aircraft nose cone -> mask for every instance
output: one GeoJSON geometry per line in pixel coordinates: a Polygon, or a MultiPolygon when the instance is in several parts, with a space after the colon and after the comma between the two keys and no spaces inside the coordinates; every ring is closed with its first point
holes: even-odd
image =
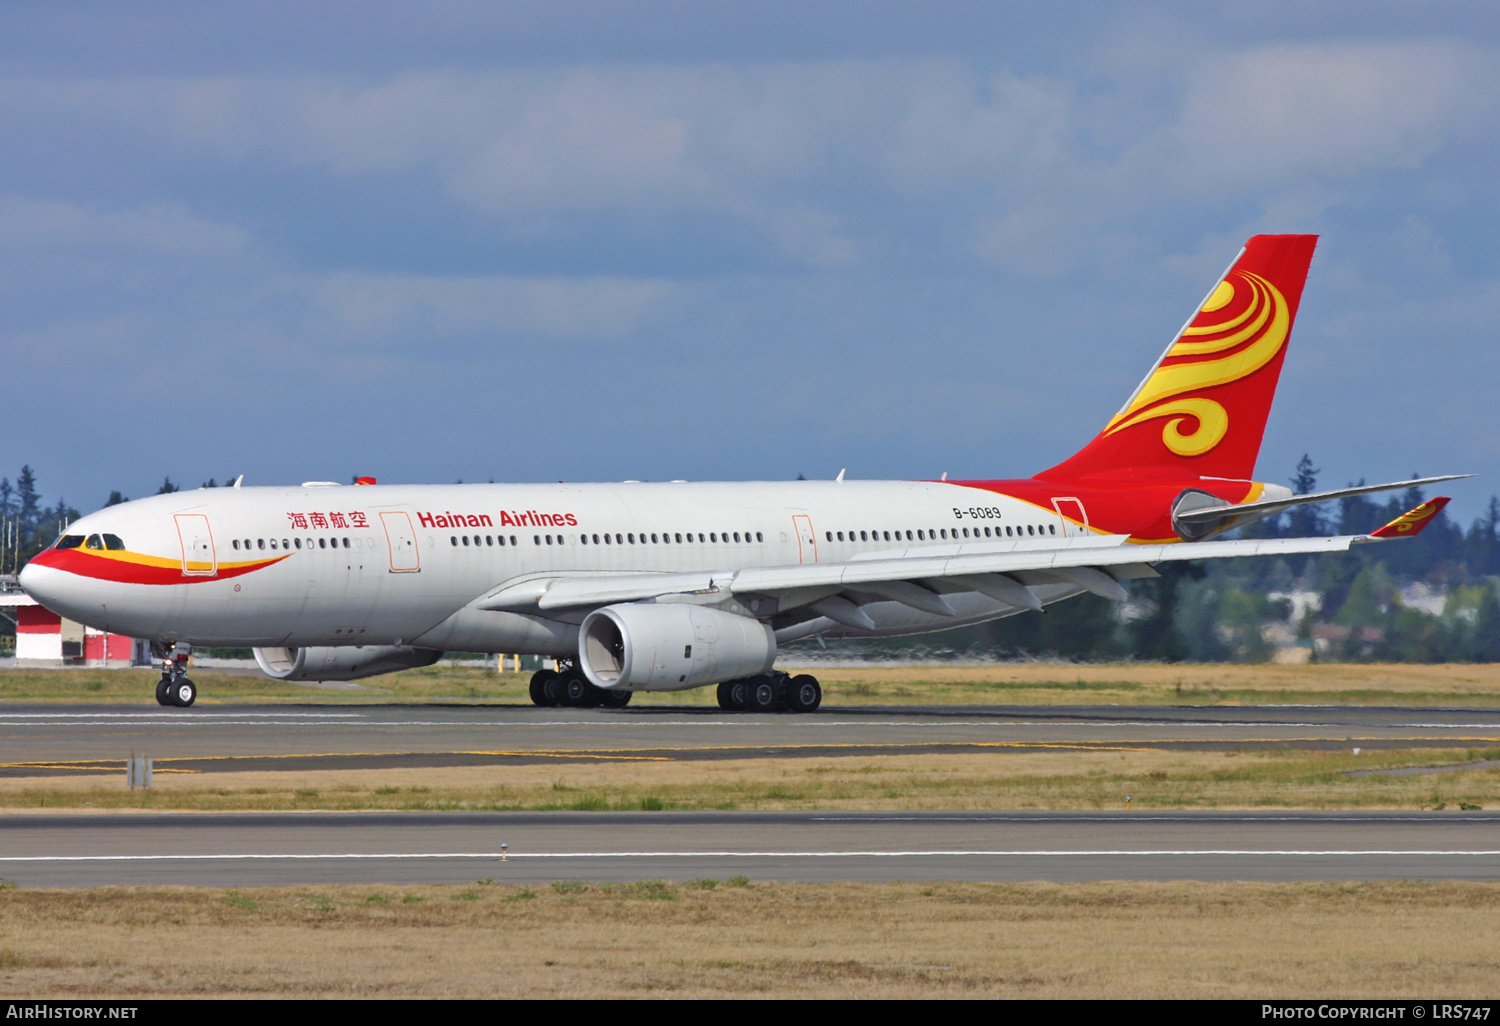
{"type": "Polygon", "coordinates": [[[32,598],[50,608],[60,596],[56,594],[59,575],[56,571],[49,572],[46,568],[29,563],[20,571],[18,582],[23,590],[32,598]]]}
{"type": "Polygon", "coordinates": [[[76,617],[73,607],[77,604],[77,582],[74,576],[47,564],[46,558],[50,550],[45,550],[23,568],[18,577],[18,583],[29,596],[53,612],[76,617]]]}
{"type": "Polygon", "coordinates": [[[44,595],[38,590],[45,588],[42,578],[44,576],[38,568],[29,563],[21,570],[18,579],[18,583],[30,596],[41,601],[45,601],[44,595]]]}

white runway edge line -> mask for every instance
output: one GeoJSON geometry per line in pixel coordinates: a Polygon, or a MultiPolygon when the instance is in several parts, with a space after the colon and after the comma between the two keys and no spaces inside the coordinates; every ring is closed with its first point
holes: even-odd
{"type": "Polygon", "coordinates": [[[0,863],[287,860],[360,860],[481,859],[500,861],[555,859],[690,859],[713,858],[743,859],[912,858],[951,857],[978,858],[1060,857],[1268,856],[1273,857],[1500,857],[1500,850],[1275,850],[1238,849],[1084,850],[912,850],[890,851],[718,851],[542,852],[531,853],[469,852],[405,853],[180,854],[23,856],[0,856],[0,863]]]}
{"type": "MultiPolygon", "coordinates": [[[[780,719],[762,723],[706,720],[654,721],[627,720],[615,723],[579,721],[543,721],[383,720],[351,714],[233,714],[237,717],[197,714],[147,714],[73,718],[38,716],[30,718],[0,713],[0,726],[28,727],[123,726],[183,727],[205,729],[289,724],[346,728],[356,730],[420,727],[472,730],[533,730],[545,728],[640,729],[689,727],[752,730],[779,727],[814,727],[819,729],[849,727],[885,727],[927,731],[966,728],[1066,727],[1162,729],[1215,728],[1227,735],[1242,730],[1362,730],[1366,738],[1403,730],[1450,731],[1500,731],[1500,723],[1441,724],[1437,723],[1352,724],[1252,722],[1106,722],[1040,721],[952,722],[946,723],[833,721],[798,723],[780,719]],[[257,719],[239,718],[260,715],[257,719]]],[[[1119,738],[1120,743],[1138,743],[1139,739],[1119,738]]],[[[1235,736],[1204,740],[1236,740],[1235,736]]],[[[1057,738],[1038,738],[1039,742],[1051,742],[1057,738]]],[[[1164,740],[1201,740],[1187,737],[1164,740]]]]}

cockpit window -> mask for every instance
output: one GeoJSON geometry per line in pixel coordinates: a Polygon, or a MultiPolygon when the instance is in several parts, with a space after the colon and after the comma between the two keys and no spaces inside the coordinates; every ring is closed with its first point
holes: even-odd
{"type": "Polygon", "coordinates": [[[85,545],[86,548],[98,550],[105,548],[102,539],[98,533],[88,536],[85,545]]]}
{"type": "Polygon", "coordinates": [[[70,549],[82,546],[85,540],[84,536],[72,535],[66,535],[59,538],[55,544],[55,548],[60,549],[70,549]]]}
{"type": "Polygon", "coordinates": [[[126,546],[122,539],[115,535],[106,533],[102,535],[107,550],[122,551],[126,550],[126,546]]]}

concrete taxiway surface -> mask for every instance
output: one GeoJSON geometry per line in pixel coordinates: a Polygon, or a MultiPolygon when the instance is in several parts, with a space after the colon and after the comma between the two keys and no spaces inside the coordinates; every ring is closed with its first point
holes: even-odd
{"type": "Polygon", "coordinates": [[[29,776],[115,770],[130,752],[152,755],[160,768],[202,772],[483,765],[649,759],[688,760],[1065,749],[1197,748],[1468,747],[1500,745],[1500,710],[1319,707],[1125,707],[1121,706],[961,707],[832,707],[807,716],[733,714],[714,709],[641,706],[615,712],[489,705],[263,706],[202,706],[184,710],[150,706],[0,706],[0,775],[29,776]]]}
{"type": "Polygon", "coordinates": [[[464,813],[29,815],[0,817],[0,876],[26,887],[75,887],[123,884],[243,886],[330,883],[463,883],[491,877],[497,883],[543,883],[567,879],[602,881],[724,879],[741,874],[760,880],[839,881],[1192,879],[1217,880],[1495,879],[1500,876],[1500,813],[1199,813],[1195,814],[915,812],[884,813],[464,813]]]}

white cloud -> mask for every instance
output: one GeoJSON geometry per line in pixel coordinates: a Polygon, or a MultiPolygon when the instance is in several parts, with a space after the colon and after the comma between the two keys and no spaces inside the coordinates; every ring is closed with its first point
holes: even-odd
{"type": "Polygon", "coordinates": [[[1192,69],[1180,117],[1163,149],[1147,159],[1163,170],[1176,170],[1176,181],[1204,190],[1240,190],[1297,181],[1309,175],[1341,178],[1417,166],[1455,137],[1471,132],[1494,114],[1497,79],[1494,55],[1455,41],[1424,41],[1278,45],[1206,56],[1192,69]]]}
{"type": "Polygon", "coordinates": [[[196,216],[180,203],[157,203],[103,212],[74,203],[23,196],[0,197],[0,248],[12,250],[59,250],[128,249],[142,254],[197,257],[239,254],[250,246],[250,236],[241,227],[196,216]]]}
{"type": "Polygon", "coordinates": [[[369,341],[388,338],[444,338],[484,331],[505,338],[539,335],[556,339],[609,340],[629,334],[661,311],[678,290],[671,282],[612,278],[577,279],[494,276],[447,278],[415,275],[343,273],[324,278],[313,285],[314,302],[347,338],[369,341]]]}

